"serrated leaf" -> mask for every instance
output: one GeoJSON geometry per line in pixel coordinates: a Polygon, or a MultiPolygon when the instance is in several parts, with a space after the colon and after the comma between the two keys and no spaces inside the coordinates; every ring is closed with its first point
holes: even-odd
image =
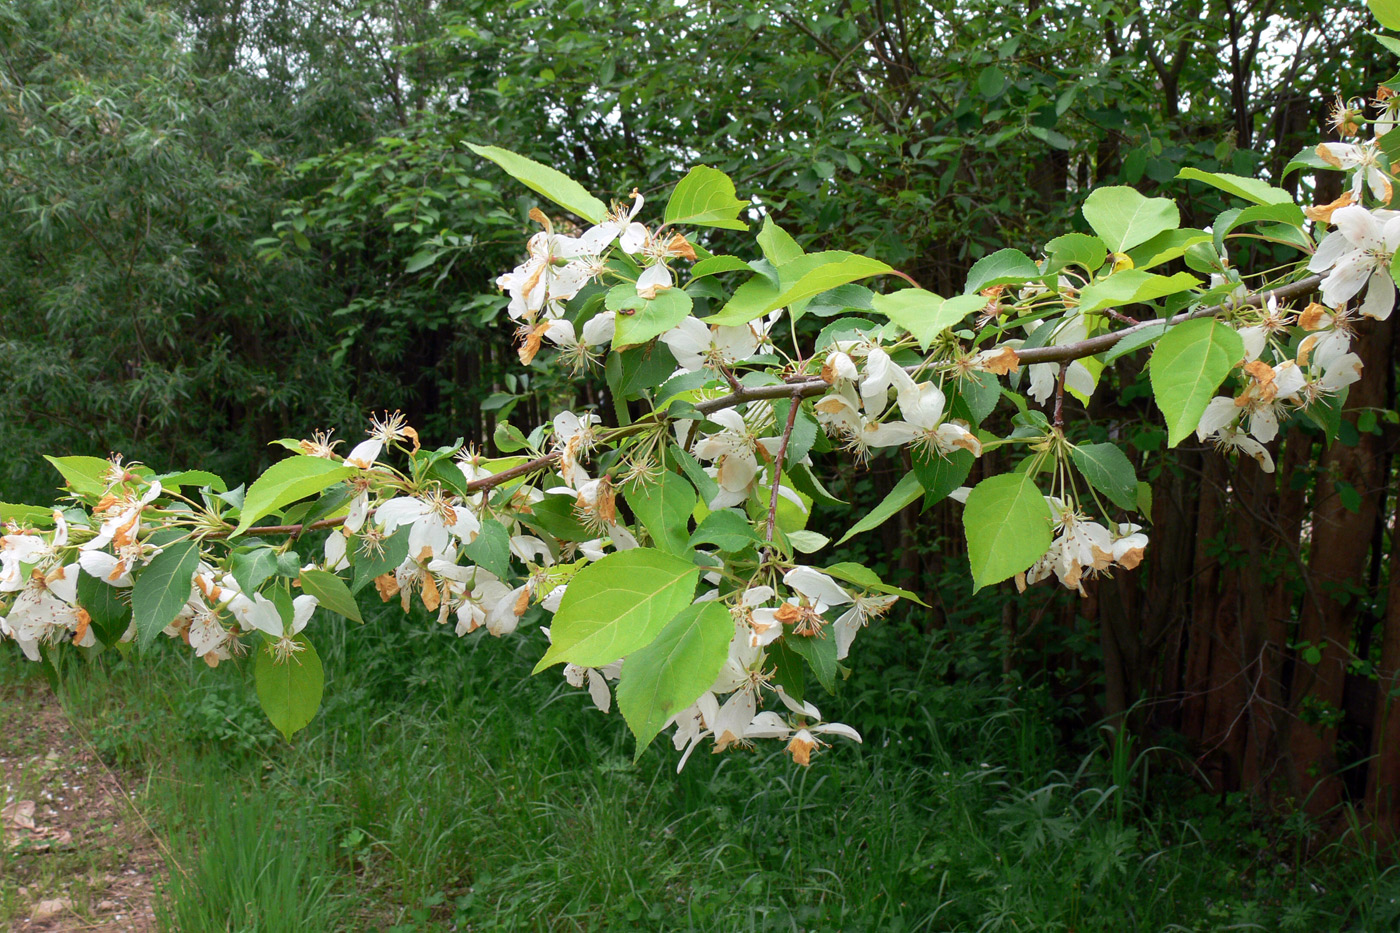
{"type": "Polygon", "coordinates": [[[697,503],[697,494],[689,482],[674,472],[668,470],[647,482],[631,484],[624,491],[624,499],[650,535],[655,546],[671,554],[682,556],[691,550],[689,543],[689,518],[697,503]]]}
{"type": "Polygon", "coordinates": [[[152,478],[161,483],[163,488],[203,487],[207,486],[212,488],[215,493],[224,493],[228,491],[227,483],[219,476],[211,472],[200,470],[188,470],[158,475],[152,478]]]}
{"type": "Polygon", "coordinates": [[[259,647],[254,667],[256,692],[261,706],[270,721],[287,740],[311,722],[319,709],[324,686],[324,673],[321,661],[309,639],[302,632],[291,639],[302,648],[284,661],[276,660],[270,643],[259,647]]]}
{"type": "Polygon", "coordinates": [[[822,572],[836,579],[853,584],[863,590],[898,596],[924,606],[929,605],[911,591],[885,584],[876,573],[863,565],[853,562],[841,562],[822,569],[822,572]]]}
{"type": "Polygon", "coordinates": [[[346,583],[335,573],[315,569],[300,571],[299,578],[302,591],[317,598],[319,606],[358,623],[364,623],[359,608],[346,583]]]}
{"type": "Polygon", "coordinates": [[[1177,228],[1180,224],[1179,210],[1173,201],[1165,198],[1147,198],[1132,188],[1124,186],[1113,186],[1094,190],[1087,198],[1082,209],[1083,216],[1106,246],[1113,252],[1124,252],[1150,239],[1163,231],[1177,228]]]}
{"type": "Polygon", "coordinates": [[[1283,204],[1255,205],[1236,212],[1222,227],[1218,219],[1215,227],[1221,237],[1248,223],[1281,223],[1300,228],[1306,219],[1302,209],[1295,203],[1283,204]]]}
{"type": "Polygon", "coordinates": [[[1010,473],[988,477],[972,489],[965,504],[963,520],[975,590],[999,582],[1027,569],[1046,552],[1052,543],[1051,514],[1049,506],[1029,475],[1010,473]]]}
{"type": "Polygon", "coordinates": [[[1176,178],[1199,181],[1223,191],[1256,204],[1294,204],[1294,198],[1287,191],[1273,186],[1262,180],[1225,173],[1208,172],[1192,167],[1181,168],[1176,178]]]}
{"type": "Polygon", "coordinates": [[[946,300],[935,294],[919,288],[909,288],[887,294],[877,294],[872,297],[872,307],[875,312],[883,315],[911,334],[925,351],[938,334],[959,322],[968,314],[986,305],[986,300],[979,295],[956,296],[946,300]]]}
{"type": "Polygon", "coordinates": [[[1111,443],[1078,445],[1070,450],[1073,461],[1090,485],[1107,496],[1118,507],[1131,511],[1136,510],[1137,504],[1138,481],[1131,462],[1121,448],[1111,443]]]}
{"type": "Polygon", "coordinates": [[[92,576],[85,571],[81,571],[77,583],[77,603],[88,613],[97,638],[104,646],[116,644],[129,627],[132,611],[130,603],[120,598],[126,593],[126,589],[112,586],[92,576]]]}
{"type": "Polygon", "coordinates": [[[355,550],[352,560],[355,572],[351,590],[352,595],[358,593],[380,575],[391,572],[402,564],[407,557],[408,551],[408,537],[411,530],[409,526],[402,526],[389,537],[381,541],[378,549],[368,554],[360,552],[354,539],[350,539],[350,547],[355,550]]]}
{"type": "Polygon", "coordinates": [[[1183,272],[1168,276],[1134,270],[1126,270],[1092,282],[1079,293],[1080,313],[1087,314],[1109,308],[1115,308],[1149,301],[1188,290],[1199,284],[1199,280],[1188,273],[1183,272]]]}
{"type": "Polygon", "coordinates": [[[838,546],[854,536],[879,526],[901,510],[916,501],[923,495],[924,491],[916,474],[911,472],[904,475],[896,485],[876,507],[859,521],[836,542],[838,546]]]}
{"type": "Polygon", "coordinates": [[[749,264],[735,256],[727,255],[715,255],[699,261],[690,270],[692,280],[720,273],[736,271],[751,272],[753,271],[749,264]]]}
{"type": "Polygon", "coordinates": [[[818,681],[829,694],[835,694],[838,664],[836,656],[837,650],[836,639],[832,637],[807,637],[789,634],[783,638],[784,645],[804,659],[818,681]]]}
{"type": "Polygon", "coordinates": [[[1340,167],[1329,164],[1318,155],[1315,146],[1306,146],[1295,155],[1284,167],[1281,177],[1285,177],[1292,172],[1299,169],[1306,168],[1317,170],[1340,171],[1340,167]]]}
{"type": "Polygon", "coordinates": [[[1045,250],[1047,258],[1044,270],[1045,275],[1053,274],[1070,265],[1078,265],[1087,272],[1092,274],[1102,267],[1107,257],[1107,248],[1098,237],[1080,233],[1070,233],[1055,238],[1046,243],[1045,250]]]}
{"type": "Polygon", "coordinates": [[[499,147],[467,144],[474,153],[495,163],[522,184],[588,221],[597,225],[605,219],[607,208],[603,202],[591,194],[581,185],[559,171],[499,147]]]}
{"type": "Polygon", "coordinates": [[[185,541],[167,547],[154,557],[135,580],[132,590],[132,604],[139,648],[145,649],[152,643],[157,635],[173,621],[191,596],[193,576],[198,567],[199,547],[194,541],[185,541]]]}
{"type": "Polygon", "coordinates": [[[1368,7],[1375,18],[1385,29],[1400,30],[1400,0],[1367,0],[1368,7]]]}
{"type": "Polygon", "coordinates": [[[1238,333],[1227,325],[1213,319],[1201,318],[1184,322],[1169,329],[1157,343],[1149,363],[1149,373],[1155,400],[1168,424],[1168,447],[1175,446],[1195,429],[1211,398],[1230,371],[1244,356],[1243,342],[1238,333]]]}
{"type": "Polygon", "coordinates": [[[880,261],[842,251],[829,251],[804,255],[778,267],[781,287],[776,287],[763,276],[755,276],[734,292],[729,301],[719,313],[705,320],[711,325],[739,325],[781,308],[790,306],[836,287],[867,277],[892,271],[888,265],[880,261]]]}
{"type": "Polygon", "coordinates": [[[1121,339],[1108,351],[1103,356],[1103,364],[1108,364],[1124,355],[1153,344],[1166,332],[1166,321],[1146,326],[1127,335],[1121,339]]]}
{"type": "Polygon", "coordinates": [[[1144,271],[1182,256],[1192,247],[1201,243],[1208,243],[1212,241],[1212,235],[1200,230],[1190,229],[1177,229],[1163,232],[1127,252],[1134,270],[1144,271]]]}
{"type": "Polygon", "coordinates": [[[77,456],[55,457],[45,455],[44,459],[51,463],[63,476],[68,487],[80,495],[101,496],[108,486],[103,478],[112,465],[108,460],[87,456],[77,456]]]}
{"type": "Polygon", "coordinates": [[[259,519],[297,500],[320,493],[330,486],[356,473],[355,468],[344,466],[322,458],[310,456],[296,456],[277,462],[260,476],[247,490],[239,522],[232,535],[236,538],[259,519]]]}
{"type": "Polygon", "coordinates": [[[1042,274],[1037,264],[1019,250],[1007,248],[997,251],[977,261],[969,272],[963,294],[975,294],[986,288],[1002,285],[1023,283],[1028,280],[1041,278],[1042,274]]]}
{"type": "Polygon", "coordinates": [[[616,329],[613,346],[618,349],[643,344],[676,326],[689,315],[693,305],[690,295],[681,288],[671,288],[658,292],[654,299],[644,299],[637,295],[635,285],[624,282],[610,290],[605,301],[607,309],[616,312],[616,329]]]}
{"type": "Polygon", "coordinates": [[[649,644],[672,618],[690,604],[700,570],[694,564],[649,547],[611,553],[581,570],[572,579],[551,624],[552,645],[534,668],[535,673],[557,663],[569,662],[588,667],[602,667],[649,644]]]}
{"type": "Polygon", "coordinates": [[[502,579],[508,578],[510,571],[509,533],[501,523],[494,519],[483,519],[477,536],[470,542],[462,545],[461,550],[470,560],[474,564],[502,579]]]}
{"type": "Polygon", "coordinates": [[[924,491],[923,508],[927,508],[942,500],[965,483],[975,460],[974,456],[970,451],[959,449],[945,456],[937,456],[921,450],[915,453],[913,459],[913,472],[924,491]]]}
{"type": "Polygon", "coordinates": [[[734,553],[752,545],[763,541],[748,518],[733,510],[724,509],[710,513],[701,521],[689,539],[688,546],[694,548],[703,544],[712,544],[718,546],[723,552],[734,553]]]}
{"type": "Polygon", "coordinates": [[[772,220],[771,216],[766,216],[756,240],[765,258],[775,267],[779,267],[804,255],[804,250],[784,229],[772,220]]]}
{"type": "Polygon", "coordinates": [[[0,523],[15,523],[21,526],[37,526],[48,527],[54,525],[53,509],[22,504],[6,503],[0,502],[0,523]]]}
{"type": "Polygon", "coordinates": [[[740,213],[750,205],[737,197],[733,181],[723,172],[705,165],[698,165],[693,168],[676,186],[666,206],[664,220],[667,225],[685,224],[736,230],[748,230],[748,224],[738,219],[740,213]]]}
{"type": "Polygon", "coordinates": [[[713,684],[728,655],[728,646],[734,634],[734,624],[726,605],[715,600],[687,606],[670,620],[651,643],[627,656],[622,667],[617,688],[618,707],[636,739],[636,760],[670,718],[693,703],[713,684]]]}
{"type": "Polygon", "coordinates": [[[245,550],[237,550],[231,555],[230,570],[243,593],[248,594],[254,593],[264,581],[277,573],[278,565],[278,554],[275,549],[268,547],[258,547],[245,550]]]}

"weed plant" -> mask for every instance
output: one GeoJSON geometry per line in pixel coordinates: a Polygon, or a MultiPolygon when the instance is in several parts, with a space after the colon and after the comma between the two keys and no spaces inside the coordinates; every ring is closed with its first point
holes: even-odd
{"type": "MultiPolygon", "coordinates": [[[[678,776],[674,751],[661,739],[633,764],[631,739],[617,714],[602,716],[553,672],[527,676],[543,637],[461,640],[423,620],[386,612],[357,627],[320,626],[319,646],[330,678],[320,717],[289,746],[272,731],[256,706],[248,663],[211,670],[173,650],[138,668],[112,652],[66,677],[64,702],[102,755],[142,782],[146,813],[169,844],[174,865],[162,885],[158,919],[168,931],[460,931],[515,930],[912,931],[1380,931],[1400,925],[1400,875],[1349,837],[1304,860],[1303,822],[1264,819],[1245,795],[1203,795],[1178,756],[1091,731],[1071,739],[1046,691],[989,677],[954,677],[960,661],[948,646],[893,623],[869,629],[865,661],[827,702],[864,733],[865,744],[837,744],[800,769],[780,752],[695,755],[678,776]]],[[[6,655],[0,680],[36,675],[6,655]]]]}

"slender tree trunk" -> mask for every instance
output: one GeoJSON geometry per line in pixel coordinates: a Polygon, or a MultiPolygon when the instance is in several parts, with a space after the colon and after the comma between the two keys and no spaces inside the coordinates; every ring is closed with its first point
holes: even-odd
{"type": "MultiPolygon", "coordinates": [[[[1318,817],[1342,802],[1343,786],[1337,774],[1336,741],[1348,665],[1355,610],[1349,589],[1364,583],[1380,489],[1385,480],[1380,440],[1374,434],[1361,434],[1355,446],[1334,442],[1322,458],[1307,574],[1308,592],[1301,616],[1298,639],[1320,652],[1318,664],[1297,663],[1290,697],[1289,756],[1291,790],[1309,814],[1318,817]],[[1348,492],[1358,493],[1359,504],[1355,513],[1347,507],[1348,492]]],[[[1362,379],[1351,387],[1347,409],[1380,408],[1386,405],[1390,378],[1393,321],[1359,326],[1357,347],[1364,364],[1362,379]]]]}

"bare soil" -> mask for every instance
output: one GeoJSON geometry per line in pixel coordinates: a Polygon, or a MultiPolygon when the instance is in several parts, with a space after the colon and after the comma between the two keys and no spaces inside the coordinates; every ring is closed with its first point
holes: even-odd
{"type": "Polygon", "coordinates": [[[105,766],[44,682],[31,677],[21,684],[0,683],[0,927],[19,933],[64,933],[97,930],[125,933],[154,933],[156,927],[153,909],[153,880],[165,871],[159,843],[134,803],[133,783],[105,766]]]}

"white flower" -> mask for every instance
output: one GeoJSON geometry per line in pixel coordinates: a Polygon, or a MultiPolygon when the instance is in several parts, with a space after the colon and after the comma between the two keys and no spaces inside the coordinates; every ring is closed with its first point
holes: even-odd
{"type": "Polygon", "coordinates": [[[565,410],[554,418],[554,448],[560,455],[560,473],[571,488],[576,489],[588,481],[589,477],[580,462],[597,440],[592,426],[601,423],[601,419],[597,414],[587,413],[581,416],[565,410]]]}
{"type": "Polygon", "coordinates": [[[854,599],[850,609],[837,618],[832,626],[837,648],[836,660],[843,660],[848,656],[850,648],[859,630],[866,625],[870,619],[882,616],[897,600],[899,596],[878,594],[862,594],[854,599]]]}
{"type": "Polygon", "coordinates": [[[1384,203],[1389,203],[1392,191],[1392,186],[1380,164],[1379,147],[1373,140],[1360,143],[1326,142],[1319,145],[1316,150],[1319,157],[1332,166],[1345,170],[1359,169],[1353,177],[1351,190],[1353,195],[1359,198],[1364,190],[1368,186],[1375,197],[1384,203]]]}
{"type": "Polygon", "coordinates": [[[1329,271],[1321,286],[1322,299],[1328,305],[1339,307],[1369,284],[1367,294],[1360,308],[1361,315],[1381,320],[1388,319],[1395,301],[1396,289],[1389,272],[1390,262],[1400,242],[1400,212],[1387,210],[1369,211],[1359,206],[1347,206],[1333,213],[1332,222],[1338,227],[1322,240],[1308,265],[1310,272],[1329,271]]]}
{"type": "Polygon", "coordinates": [[[695,372],[707,367],[732,367],[735,363],[749,359],[758,353],[763,341],[763,336],[756,325],[750,323],[734,326],[709,326],[692,316],[687,316],[674,328],[661,335],[660,339],[671,351],[680,369],[687,372],[695,372]]]}
{"type": "Polygon", "coordinates": [[[725,430],[699,439],[694,445],[692,453],[700,460],[713,462],[719,493],[707,507],[713,510],[736,505],[744,501],[758,472],[756,445],[762,443],[769,453],[775,453],[780,443],[778,438],[757,439],[750,431],[742,415],[734,409],[725,409],[708,414],[709,420],[721,426],[725,430]]]}
{"type": "Polygon", "coordinates": [[[464,504],[435,492],[427,498],[405,496],[392,498],[375,509],[375,518],[382,526],[385,534],[392,535],[400,525],[410,525],[408,554],[411,560],[426,562],[444,551],[451,545],[453,536],[465,543],[470,543],[480,530],[480,523],[475,514],[464,504]]]}
{"type": "MultiPolygon", "coordinates": [[[[1029,366],[1029,385],[1028,394],[1043,406],[1055,392],[1059,379],[1060,363],[1037,363],[1029,366]]],[[[1087,338],[1087,323],[1083,315],[1075,313],[1056,326],[1046,346],[1060,346],[1078,342],[1087,338]]],[[[1065,370],[1064,382],[1066,389],[1071,389],[1086,397],[1091,396],[1096,387],[1095,377],[1080,360],[1073,360],[1065,370]]]]}

